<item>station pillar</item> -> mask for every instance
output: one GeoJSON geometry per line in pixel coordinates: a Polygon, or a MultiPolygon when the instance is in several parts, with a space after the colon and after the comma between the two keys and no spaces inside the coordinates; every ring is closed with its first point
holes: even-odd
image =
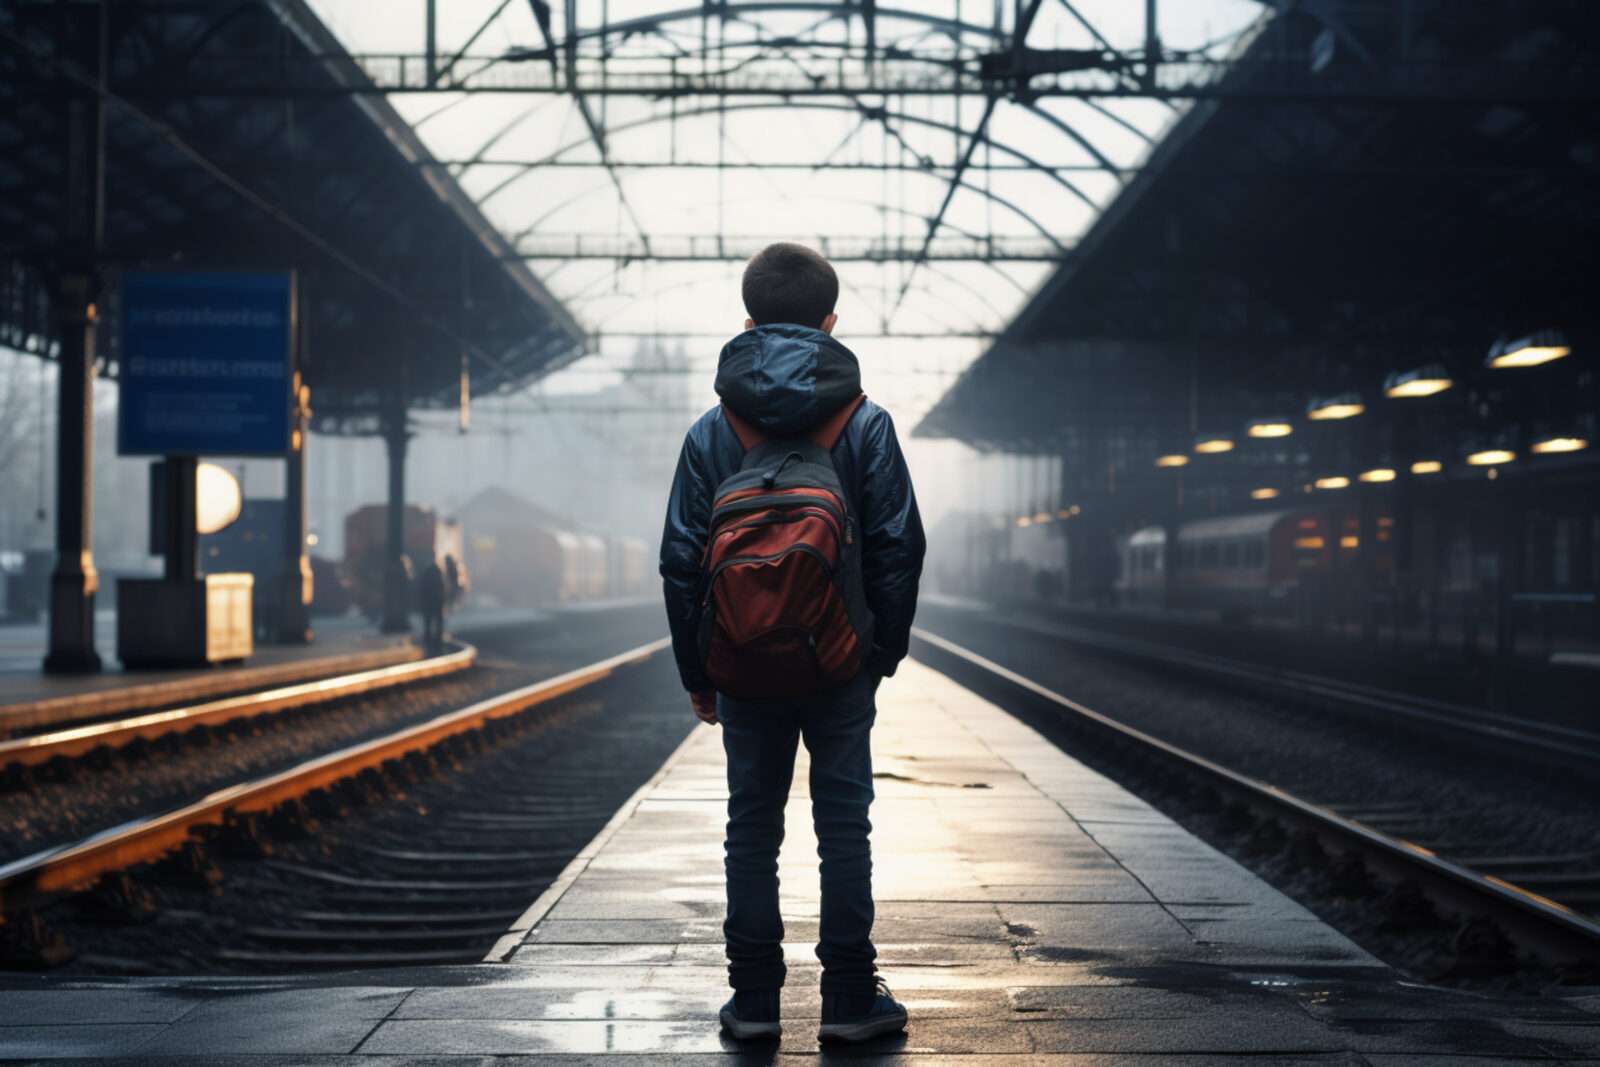
{"type": "Polygon", "coordinates": [[[169,456],[157,464],[158,476],[161,480],[159,501],[162,511],[156,520],[160,525],[159,543],[164,559],[164,580],[168,582],[195,582],[199,576],[199,538],[197,516],[197,476],[198,458],[190,456],[169,456]]]}
{"type": "Polygon", "coordinates": [[[1377,504],[1372,486],[1363,481],[1358,488],[1357,556],[1360,574],[1358,586],[1361,595],[1360,622],[1361,641],[1369,645],[1375,643],[1377,637],[1378,619],[1377,597],[1379,592],[1378,563],[1378,541],[1377,504]]]}
{"type": "Polygon", "coordinates": [[[1179,540],[1180,522],[1174,515],[1164,525],[1164,539],[1162,549],[1163,575],[1162,606],[1168,610],[1180,607],[1180,576],[1181,556],[1179,540]]]}
{"type": "MultiPolygon", "coordinates": [[[[1501,468],[1499,472],[1499,483],[1490,497],[1497,499],[1499,522],[1497,580],[1495,584],[1495,635],[1490,697],[1491,709],[1502,712],[1510,710],[1513,676],[1516,665],[1516,629],[1514,613],[1517,595],[1524,581],[1527,525],[1527,495],[1523,482],[1524,474],[1501,468]]],[[[1527,441],[1517,441],[1519,454],[1526,454],[1527,441]]]]}
{"type": "Polygon", "coordinates": [[[47,673],[81,673],[101,670],[101,659],[95,647],[95,596],[99,582],[92,555],[92,495],[94,344],[95,313],[89,273],[62,276],[56,301],[60,324],[55,534],[56,558],[50,585],[49,648],[42,666],[47,673]]]}
{"type": "Polygon", "coordinates": [[[277,578],[277,617],[276,639],[279,644],[309,644],[313,639],[310,618],[310,603],[313,591],[311,568],[307,551],[306,454],[308,443],[308,391],[295,374],[294,414],[289,451],[285,457],[285,489],[283,553],[277,578]]]}
{"type": "Polygon", "coordinates": [[[404,409],[402,404],[398,417],[387,420],[385,439],[387,445],[389,482],[386,519],[384,589],[381,630],[386,633],[410,632],[411,577],[405,558],[405,468],[408,439],[405,426],[404,409]]]}

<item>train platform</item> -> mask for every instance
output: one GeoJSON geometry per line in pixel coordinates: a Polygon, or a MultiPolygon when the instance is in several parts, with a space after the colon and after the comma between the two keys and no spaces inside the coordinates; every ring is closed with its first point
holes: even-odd
{"type": "MultiPolygon", "coordinates": [[[[878,797],[873,811],[880,967],[912,1014],[907,1033],[825,1057],[905,1064],[1208,1065],[1232,1064],[1451,1065],[1600,1062],[1600,997],[1502,998],[1412,985],[1287,898],[994,705],[930,669],[910,662],[882,688],[874,743],[878,797]]],[[[247,979],[50,980],[49,976],[0,978],[0,1059],[223,1063],[458,1062],[457,1057],[593,1064],[771,1063],[817,1053],[818,971],[810,950],[816,931],[819,891],[803,770],[796,775],[781,869],[791,968],[781,1045],[742,1045],[718,1033],[715,1012],[727,995],[721,950],[723,757],[716,728],[699,726],[513,926],[482,965],[247,979]]]]}
{"type": "Polygon", "coordinates": [[[183,670],[124,671],[114,658],[114,613],[106,612],[100,622],[99,644],[105,659],[105,671],[88,675],[44,675],[41,670],[46,638],[42,626],[0,626],[0,736],[65,722],[154,709],[188,701],[207,700],[273,686],[289,685],[328,676],[378,668],[421,658],[421,650],[409,635],[379,635],[367,620],[355,617],[316,620],[314,642],[304,645],[258,645],[245,663],[183,670]]]}

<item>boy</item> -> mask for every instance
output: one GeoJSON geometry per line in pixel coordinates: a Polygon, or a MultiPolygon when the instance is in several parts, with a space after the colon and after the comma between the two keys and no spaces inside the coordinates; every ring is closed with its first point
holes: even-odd
{"type": "Polygon", "coordinates": [[[715,388],[724,403],[701,417],[686,436],[669,501],[660,564],[677,665],[697,717],[722,727],[730,780],[726,851],[727,909],[724,931],[733,996],[719,1014],[723,1026],[737,1038],[779,1037],[779,992],[785,980],[777,871],[784,812],[800,738],[811,755],[810,789],[821,864],[822,902],[818,956],[823,966],[821,1038],[858,1041],[905,1028],[907,1014],[875,973],[868,810],[873,794],[869,739],[876,687],[906,655],[925,543],[910,479],[889,415],[862,395],[857,358],[833,337],[838,278],[823,256],[800,245],[778,242],[753,256],[742,278],[746,326],[721,352],[715,388]],[[741,469],[749,435],[785,440],[803,438],[833,418],[845,420],[830,455],[848,511],[845,540],[860,539],[860,580],[871,617],[860,670],[841,686],[807,695],[737,699],[715,692],[699,649],[704,565],[717,486],[741,469]]]}

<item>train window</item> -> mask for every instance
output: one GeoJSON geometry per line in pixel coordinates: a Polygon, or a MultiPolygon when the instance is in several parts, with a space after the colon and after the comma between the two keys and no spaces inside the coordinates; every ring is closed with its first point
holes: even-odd
{"type": "Polygon", "coordinates": [[[1249,540],[1244,543],[1244,552],[1243,565],[1249,568],[1258,568],[1264,564],[1264,542],[1260,540],[1249,540]]]}
{"type": "Polygon", "coordinates": [[[1219,546],[1214,540],[1201,543],[1199,550],[1199,568],[1203,570],[1214,569],[1218,566],[1219,546]]]}
{"type": "Polygon", "coordinates": [[[1314,568],[1320,565],[1325,541],[1321,536],[1301,536],[1295,538],[1292,543],[1292,558],[1297,566],[1307,568],[1314,568]]]}
{"type": "Polygon", "coordinates": [[[1222,545],[1222,566],[1226,568],[1236,568],[1240,565],[1239,544],[1236,540],[1229,540],[1222,545]]]}

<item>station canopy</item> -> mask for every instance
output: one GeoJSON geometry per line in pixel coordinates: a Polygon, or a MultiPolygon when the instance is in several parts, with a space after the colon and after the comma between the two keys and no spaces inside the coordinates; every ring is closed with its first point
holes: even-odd
{"type": "MultiPolygon", "coordinates": [[[[584,365],[623,368],[642,337],[685,337],[697,373],[744,321],[737,280],[745,258],[772,240],[813,244],[836,261],[842,281],[839,336],[863,358],[867,389],[904,418],[918,419],[1051,274],[1189,104],[1139,93],[1134,60],[1150,43],[1144,5],[1121,0],[760,2],[469,0],[438,5],[430,52],[425,3],[312,0],[314,7],[433,155],[536,276],[588,329],[601,358],[584,365]],[[1099,86],[1105,94],[1072,94],[1054,90],[1099,86]]],[[[1159,4],[1156,34],[1162,54],[1196,79],[1225,68],[1226,58],[1267,20],[1266,8],[1246,0],[1159,4]]]]}
{"type": "MultiPolygon", "coordinates": [[[[1191,453],[1199,435],[1213,434],[1239,443],[1227,456],[1201,457],[1184,472],[1189,482],[1295,486],[1322,470],[1349,471],[1415,456],[1451,459],[1522,431],[1594,438],[1596,317],[1592,288],[1600,261],[1599,10],[1580,0],[1290,4],[1248,42],[1208,97],[1190,108],[1025,309],[918,426],[920,435],[961,439],[979,448],[1064,457],[1071,479],[1100,487],[1156,481],[1169,496],[1173,476],[1154,464],[1163,453],[1191,453]],[[1491,345],[1555,330],[1576,357],[1522,372],[1485,368],[1491,345]],[[1385,399],[1388,376],[1428,371],[1449,389],[1427,399],[1385,399]],[[1305,421],[1314,399],[1359,397],[1367,416],[1346,423],[1305,421]],[[1273,418],[1297,429],[1285,443],[1246,439],[1249,422],[1273,418]]],[[[1542,464],[1595,462],[1594,450],[1542,464]]]]}
{"type": "MultiPolygon", "coordinates": [[[[172,4],[21,1],[0,8],[0,240],[0,344],[49,356],[57,330],[49,292],[57,274],[96,266],[106,281],[98,297],[104,324],[115,324],[119,275],[128,270],[295,270],[299,276],[304,365],[318,430],[375,433],[398,399],[413,407],[457,404],[463,385],[479,396],[518,389],[583,352],[585,332],[506,244],[309,8],[296,0],[172,4]],[[95,180],[93,106],[98,99],[104,110],[104,216],[97,242],[85,208],[95,180]]],[[[118,375],[117,331],[107,328],[96,344],[101,373],[118,375]]]]}

